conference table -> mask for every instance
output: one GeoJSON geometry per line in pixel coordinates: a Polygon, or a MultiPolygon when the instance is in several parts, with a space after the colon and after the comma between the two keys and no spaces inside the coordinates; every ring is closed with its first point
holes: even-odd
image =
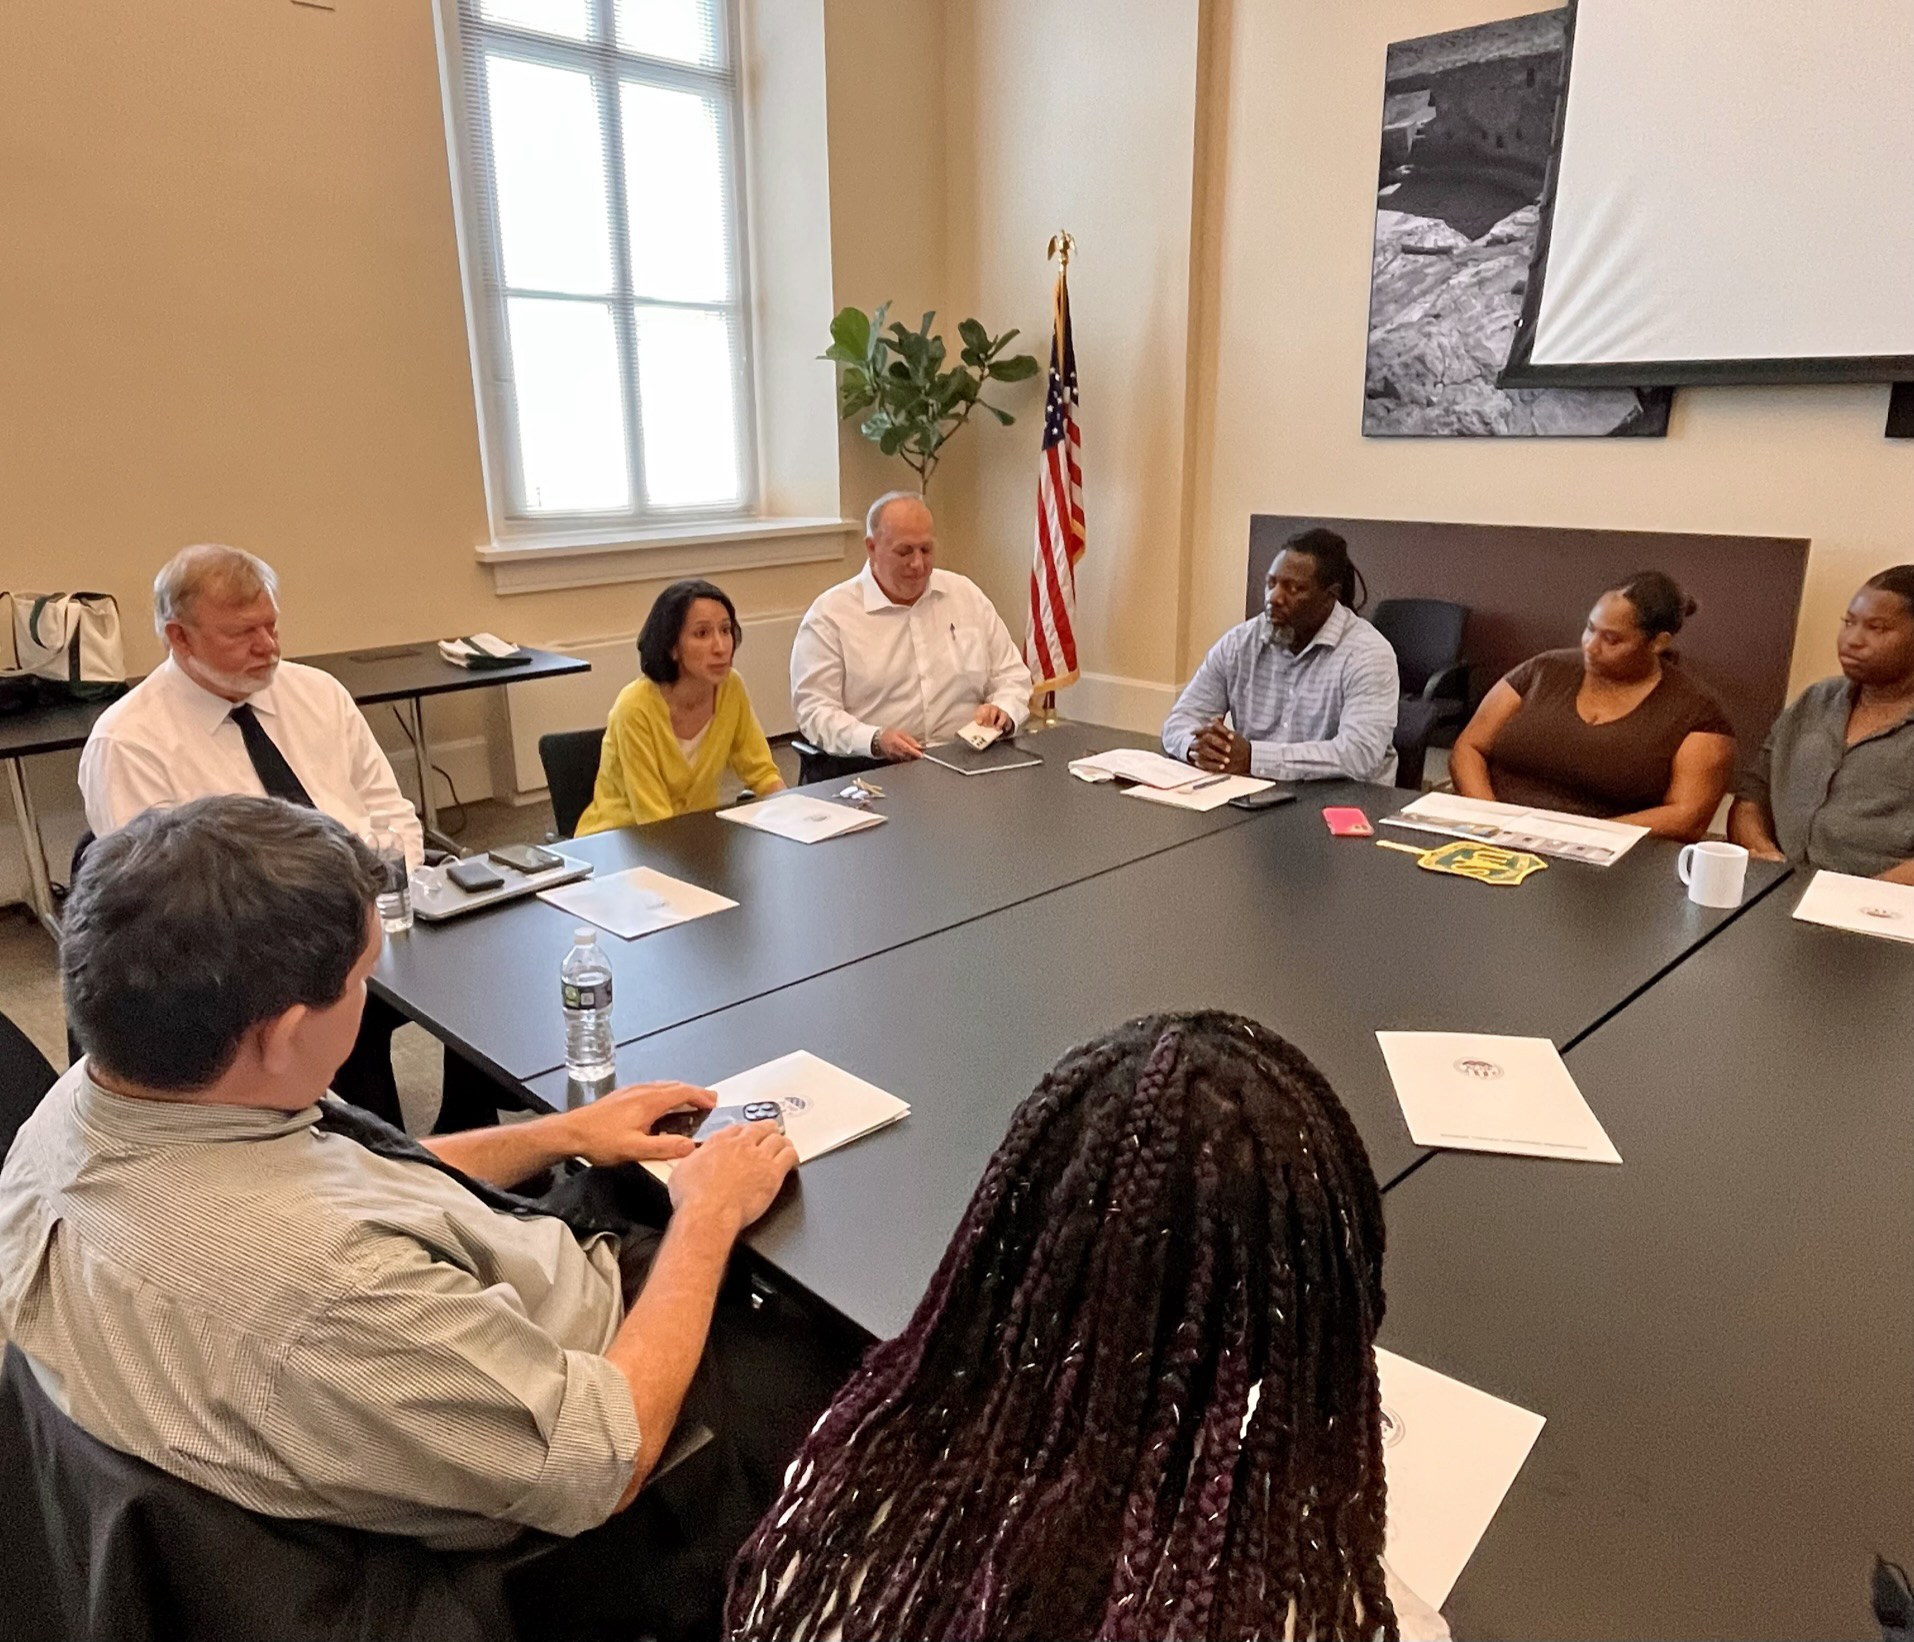
{"type": "MultiPolygon", "coordinates": [[[[623,1043],[702,1017],[1252,820],[1233,807],[1196,813],[1130,800],[1071,778],[1068,761],[1114,745],[1144,745],[1137,737],[1064,724],[1026,739],[1040,766],[968,777],[925,760],[867,775],[886,795],[871,807],[886,823],[818,845],[801,845],[705,813],[565,842],[557,848],[591,862],[599,877],[643,865],[735,900],[737,908],[632,942],[608,937],[601,944],[613,967],[614,1031],[623,1043]]],[[[472,1060],[509,1080],[529,1081],[564,1064],[558,971],[580,919],[533,896],[440,924],[420,924],[389,942],[371,981],[375,990],[472,1060]]],[[[808,791],[829,796],[845,783],[817,783],[808,791]]]]}
{"type": "Polygon", "coordinates": [[[1872,1633],[1866,1583],[1875,1552],[1914,1566],[1914,947],[1793,921],[1805,874],[1771,895],[1567,1054],[1569,1068],[1625,1160],[1620,1168],[1444,1152],[1388,1194],[1385,1346],[1545,1416],[1546,1427],[1446,1606],[1457,1634],[1474,1637],[1853,1637],[1872,1633]]]}
{"type": "MultiPolygon", "coordinates": [[[[1245,1014],[1284,1034],[1314,1060],[1351,1112],[1382,1183],[1398,1177],[1423,1155],[1408,1136],[1374,1035],[1377,1029],[1482,1031],[1547,1037],[1566,1049],[1735,916],[1690,904],[1675,878],[1673,846],[1647,839],[1608,869],[1560,861],[1518,887],[1498,887],[1421,870],[1413,858],[1360,839],[1330,837],[1319,812],[1327,805],[1356,804],[1378,819],[1413,798],[1401,789],[1340,782],[1308,785],[1298,801],[1072,882],[728,1007],[652,1028],[662,1014],[619,993],[618,1082],[670,1077],[706,1084],[804,1048],[909,1102],[909,1120],[811,1163],[747,1239],[778,1277],[876,1338],[906,1322],[1016,1105],[1065,1049],[1131,1017],[1159,1010],[1215,1007],[1245,1014]]],[[[915,807],[886,827],[811,847],[747,833],[734,847],[767,863],[766,876],[818,861],[823,895],[848,871],[867,883],[866,900],[893,892],[892,877],[858,865],[867,841],[906,846],[935,811],[915,807]]],[[[691,989],[695,958],[674,959],[670,941],[698,930],[710,944],[748,941],[725,913],[616,947],[627,965],[648,949],[655,976],[682,961],[678,993],[691,989]]],[[[1104,842],[1177,812],[1073,780],[1075,801],[1104,842]]],[[[937,797],[975,802],[989,783],[1010,803],[1016,773],[967,780],[934,770],[937,797]]],[[[527,1082],[539,1103],[558,1109],[580,1098],[559,1066],[527,1082]]],[[[555,1034],[558,1011],[542,959],[522,985],[555,1034]]],[[[999,855],[1053,851],[1055,843],[1007,829],[990,834],[999,855]]],[[[1756,864],[1749,896],[1771,889],[1784,870],[1756,864]]],[[[897,851],[907,869],[938,870],[922,847],[897,851]]],[[[1074,732],[1067,745],[1110,744],[1108,732],[1074,732]]],[[[787,943],[804,938],[781,914],[778,927],[787,943]]],[[[622,835],[640,850],[658,828],[622,835]]],[[[555,977],[560,929],[545,954],[555,977]]]]}
{"type": "MultiPolygon", "coordinates": [[[[434,640],[414,643],[290,658],[332,674],[360,705],[405,704],[409,722],[404,726],[416,753],[424,829],[442,848],[456,847],[437,833],[437,807],[429,776],[431,752],[421,703],[426,697],[587,672],[591,664],[579,658],[527,648],[528,662],[505,669],[469,669],[444,661],[434,640]]],[[[57,940],[58,918],[40,825],[24,763],[27,758],[81,747],[112,701],[45,703],[0,716],[0,753],[28,871],[28,908],[57,940]]]]}

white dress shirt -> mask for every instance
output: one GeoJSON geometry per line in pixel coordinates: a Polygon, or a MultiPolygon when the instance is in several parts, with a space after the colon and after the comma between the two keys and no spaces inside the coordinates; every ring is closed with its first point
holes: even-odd
{"type": "MultiPolygon", "coordinates": [[[[264,795],[264,789],[248,756],[240,728],[229,718],[235,704],[201,687],[170,658],[103,714],[88,737],[78,769],[88,825],[98,837],[111,833],[145,810],[218,794],[264,795]]],[[[423,832],[366,720],[344,686],[322,670],[282,660],[272,683],[249,699],[259,721],[318,808],[364,838],[375,815],[393,816],[415,870],[423,860],[423,832]]]]}
{"type": "Polygon", "coordinates": [[[985,594],[965,576],[941,569],[933,569],[927,589],[913,605],[894,604],[877,582],[868,563],[858,575],[820,594],[800,625],[791,653],[793,707],[800,732],[823,752],[839,756],[868,756],[873,736],[882,728],[895,728],[926,744],[951,738],[987,702],[1003,710],[1017,728],[1028,718],[1032,677],[1001,619],[985,594]]]}

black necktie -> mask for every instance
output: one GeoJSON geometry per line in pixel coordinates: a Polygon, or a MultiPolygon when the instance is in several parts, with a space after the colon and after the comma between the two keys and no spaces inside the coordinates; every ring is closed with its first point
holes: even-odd
{"type": "Polygon", "coordinates": [[[317,807],[283,754],[267,734],[250,703],[243,703],[233,708],[229,716],[240,730],[249,759],[267,795],[310,808],[317,807]]]}

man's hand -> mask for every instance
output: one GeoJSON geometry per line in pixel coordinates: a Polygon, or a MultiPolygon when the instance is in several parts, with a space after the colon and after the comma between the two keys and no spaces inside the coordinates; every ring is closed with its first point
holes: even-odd
{"type": "Polygon", "coordinates": [[[675,1211],[710,1211],[724,1216],[734,1233],[756,1220],[769,1207],[798,1158],[794,1145],[771,1123],[754,1123],[724,1128],[701,1145],[672,1171],[668,1190],[675,1211]]]}
{"type": "Polygon", "coordinates": [[[1250,771],[1251,746],[1249,742],[1232,731],[1218,718],[1205,725],[1197,733],[1190,750],[1189,761],[1206,772],[1245,775],[1250,771]]]}
{"type": "Polygon", "coordinates": [[[976,710],[973,720],[976,724],[997,729],[1007,734],[1015,728],[1010,714],[992,703],[985,703],[976,710]]]}
{"type": "Polygon", "coordinates": [[[711,1090],[676,1082],[655,1082],[625,1086],[561,1116],[571,1153],[597,1165],[676,1160],[690,1156],[696,1147],[688,1136],[653,1134],[653,1126],[666,1113],[686,1105],[707,1112],[716,1104],[711,1090]]]}
{"type": "Polygon", "coordinates": [[[895,761],[907,761],[922,758],[924,750],[922,744],[903,731],[889,727],[880,731],[875,741],[879,756],[895,761]]]}

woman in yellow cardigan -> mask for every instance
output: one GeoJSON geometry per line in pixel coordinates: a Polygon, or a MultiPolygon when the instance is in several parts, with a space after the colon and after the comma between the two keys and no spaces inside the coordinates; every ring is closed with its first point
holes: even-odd
{"type": "Polygon", "coordinates": [[[716,586],[703,580],[686,580],[669,585],[655,601],[637,641],[642,676],[621,692],[609,716],[593,798],[577,825],[580,836],[719,807],[721,775],[729,767],[761,798],[784,788],[767,742],[732,662],[740,634],[732,601],[716,586]]]}

